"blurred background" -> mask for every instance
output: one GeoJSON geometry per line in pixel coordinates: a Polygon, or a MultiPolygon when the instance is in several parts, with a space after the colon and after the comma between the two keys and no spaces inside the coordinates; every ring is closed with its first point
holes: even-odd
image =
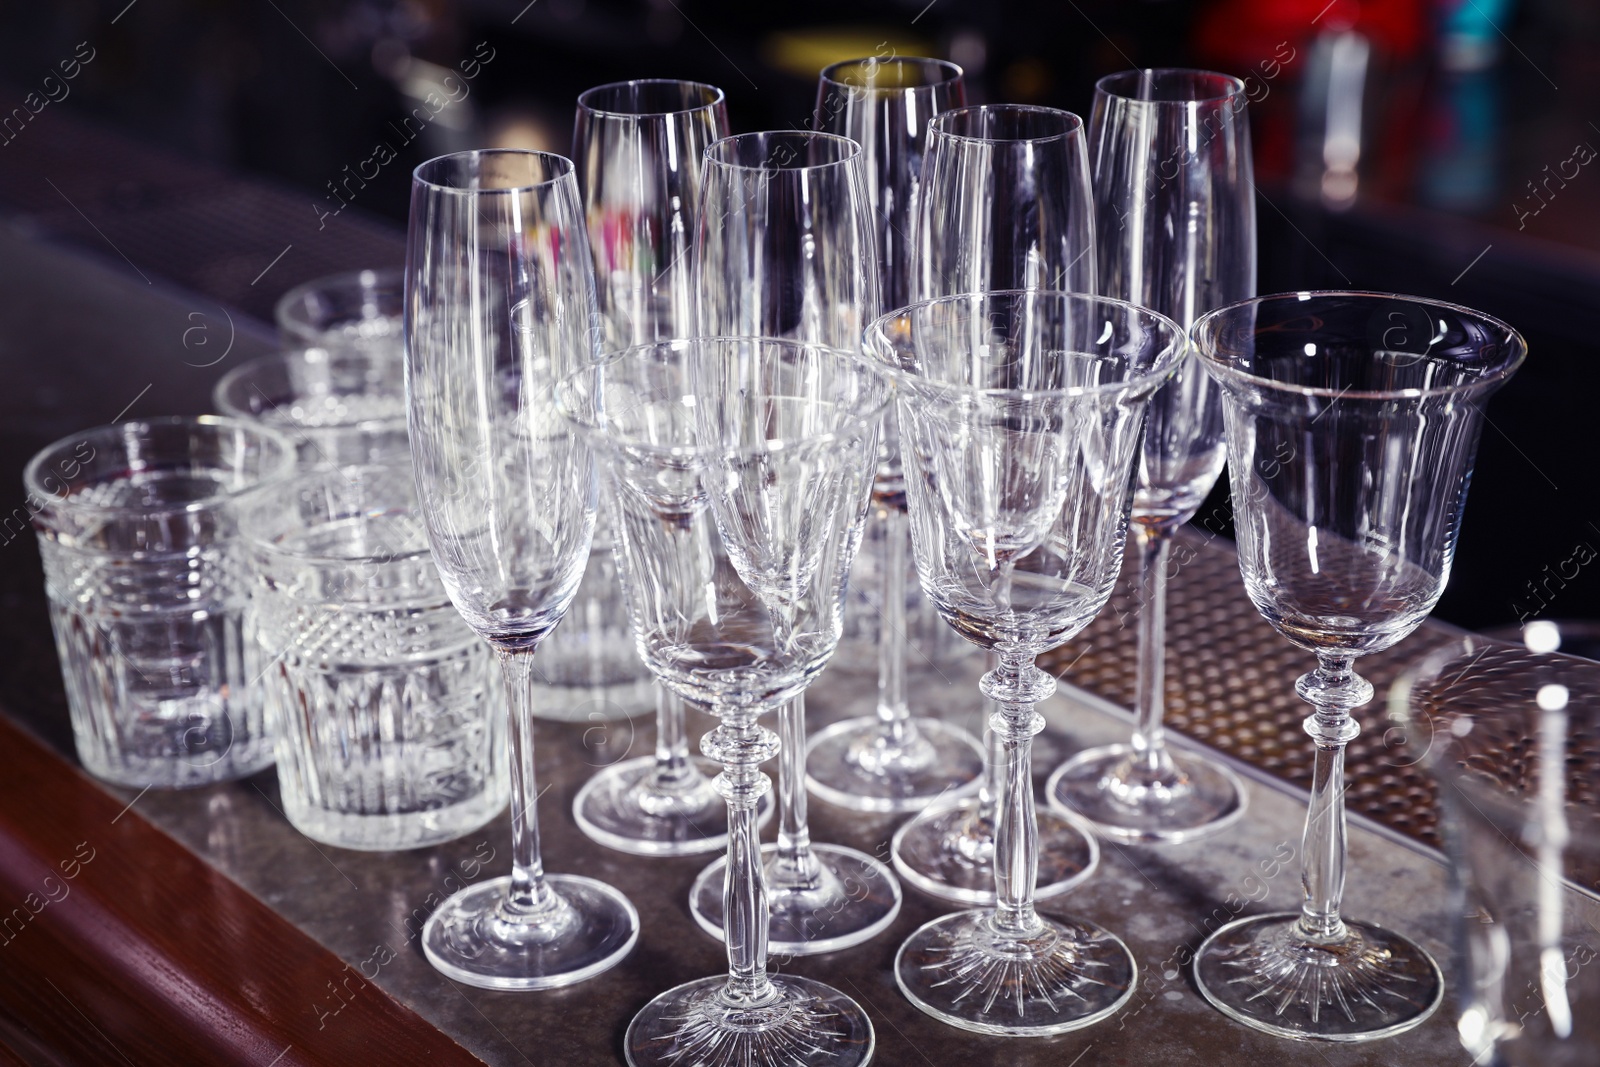
{"type": "MultiPolygon", "coordinates": [[[[0,222],[30,240],[74,247],[152,284],[204,296],[250,321],[270,322],[272,303],[287,287],[324,273],[400,263],[411,168],[431,156],[468,147],[517,146],[568,151],[574,98],[587,86],[633,77],[693,77],[725,88],[735,131],[809,125],[818,69],[838,59],[886,54],[944,56],[964,66],[975,102],[1029,102],[1087,113],[1097,78],[1132,66],[1203,66],[1244,77],[1252,100],[1262,292],[1331,287],[1407,292],[1466,304],[1503,317],[1529,337],[1527,368],[1493,401],[1454,578],[1435,617],[1479,629],[1535,618],[1600,619],[1600,512],[1594,434],[1600,411],[1600,4],[1586,0],[823,0],[801,5],[755,5],[716,0],[66,0],[46,4],[0,1],[0,222]]],[[[22,369],[44,355],[7,344],[0,321],[0,375],[18,384],[0,396],[0,417],[12,428],[49,425],[69,403],[54,391],[29,392],[22,369]]],[[[1226,534],[1226,494],[1220,491],[1198,521],[1226,534]]]]}

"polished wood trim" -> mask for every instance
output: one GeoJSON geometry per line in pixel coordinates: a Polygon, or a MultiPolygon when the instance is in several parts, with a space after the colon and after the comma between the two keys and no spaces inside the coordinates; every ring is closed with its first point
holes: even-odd
{"type": "Polygon", "coordinates": [[[1,713],[0,751],[5,753],[0,795],[0,1067],[8,1064],[187,1065],[251,1064],[260,1067],[375,1064],[443,1067],[482,1063],[462,1048],[324,948],[101,788],[1,713]]]}

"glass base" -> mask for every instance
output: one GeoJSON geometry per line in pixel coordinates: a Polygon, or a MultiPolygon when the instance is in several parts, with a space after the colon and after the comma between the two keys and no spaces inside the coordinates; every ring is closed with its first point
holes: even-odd
{"type": "MultiPolygon", "coordinates": [[[[711,784],[718,767],[709,760],[692,759],[695,773],[690,781],[669,792],[653,788],[654,756],[625,761],[601,770],[588,780],[574,799],[573,814],[580,829],[595,842],[626,853],[650,856],[684,856],[724,850],[727,843],[727,813],[725,800],[711,784]]],[[[770,794],[762,797],[756,815],[758,828],[769,822],[775,807],[770,794]]]]}
{"type": "Polygon", "coordinates": [[[1373,924],[1346,920],[1349,937],[1333,944],[1306,944],[1291,936],[1300,912],[1254,916],[1225,925],[1206,940],[1195,958],[1195,978],[1201,994],[1224,1014],[1255,1029],[1286,1038],[1353,1042],[1385,1038],[1408,1030],[1426,1020],[1441,1003],[1444,984],[1439,967],[1428,953],[1409,939],[1373,924]]]}
{"type": "Polygon", "coordinates": [[[1245,793],[1237,776],[1225,766],[1201,756],[1168,749],[1177,773],[1162,782],[1141,784],[1135,763],[1135,751],[1130,745],[1120,744],[1087,749],[1055,770],[1044,791],[1049,805],[1058,810],[1070,811],[1088,820],[1100,834],[1120,842],[1172,844],[1203,837],[1224,829],[1241,817],[1246,807],[1245,793]]]}
{"type": "Polygon", "coordinates": [[[1087,1026],[1111,1015],[1130,999],[1137,980],[1137,964],[1122,940],[1097,925],[1077,919],[1041,916],[1037,933],[1020,939],[1002,937],[993,925],[993,911],[975,910],[944,916],[921,927],[900,947],[895,960],[895,978],[905,996],[920,1010],[954,1027],[991,1035],[1024,1037],[1057,1034],[1087,1026]]]}
{"type": "MultiPolygon", "coordinates": [[[[908,884],[932,897],[964,904],[994,905],[996,899],[992,859],[994,847],[992,826],[985,832],[979,821],[979,804],[976,798],[939,801],[899,828],[893,837],[891,855],[895,869],[908,884]]],[[[1039,860],[1035,899],[1043,899],[1064,893],[1089,877],[1098,864],[1099,850],[1090,830],[1075,817],[1044,809],[1038,810],[1039,860]]]]}
{"type": "Polygon", "coordinates": [[[825,984],[791,975],[770,976],[775,997],[757,1005],[731,1003],[723,995],[728,979],[721,977],[706,978],[674,987],[648,1003],[630,1023],[623,1043],[629,1067],[864,1067],[873,1059],[875,1035],[867,1015],[853,999],[825,984]]]}
{"type": "Polygon", "coordinates": [[[504,915],[511,881],[509,876],[471,886],[449,897],[433,914],[422,929],[422,945],[429,962],[448,978],[480,988],[504,990],[547,989],[576,983],[604,972],[621,961],[633,947],[639,935],[639,915],[630,901],[616,889],[593,879],[572,875],[545,875],[545,888],[557,898],[548,914],[535,921],[504,915]]]}
{"type": "Polygon", "coordinates": [[[369,814],[335,811],[306,800],[285,780],[286,776],[280,773],[280,785],[283,813],[296,830],[315,841],[341,848],[363,851],[395,851],[428,847],[458,838],[481,828],[505,810],[508,798],[505,776],[466,801],[420,811],[392,814],[369,814]]]}
{"type": "Polygon", "coordinates": [[[914,718],[915,733],[911,744],[897,745],[890,743],[883,722],[875,716],[842,721],[814,734],[806,748],[807,789],[825,801],[850,810],[892,813],[913,812],[942,797],[967,795],[976,791],[983,771],[983,753],[980,743],[967,731],[934,719],[914,718]]]}
{"type": "Polygon", "coordinates": [[[237,742],[221,753],[202,753],[197,756],[174,756],[169,753],[145,754],[129,751],[112,753],[96,742],[86,742],[80,734],[76,739],[76,750],[86,772],[103,781],[129,789],[190,789],[246,778],[274,765],[275,753],[272,738],[262,738],[249,742],[237,742]]]}
{"type": "MultiPolygon", "coordinates": [[[[837,845],[813,845],[811,850],[821,868],[816,887],[808,890],[785,889],[778,884],[774,869],[778,860],[778,846],[770,843],[761,848],[769,899],[769,951],[776,955],[810,955],[835,951],[861,944],[884,930],[896,917],[903,901],[900,886],[888,867],[864,853],[837,845]]],[[[709,865],[697,878],[690,891],[691,912],[702,929],[719,940],[723,939],[723,892],[726,858],[709,865]]]]}

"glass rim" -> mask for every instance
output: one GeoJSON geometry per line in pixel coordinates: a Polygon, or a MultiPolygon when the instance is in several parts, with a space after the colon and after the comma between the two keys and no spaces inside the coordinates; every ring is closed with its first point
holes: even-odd
{"type": "Polygon", "coordinates": [[[487,149],[473,149],[436,156],[417,165],[412,174],[413,185],[422,185],[432,192],[464,196],[514,195],[552,187],[570,178],[576,181],[576,166],[568,157],[549,151],[514,148],[491,148],[487,149]],[[424,175],[425,172],[447,162],[453,162],[471,158],[478,159],[488,157],[508,157],[536,159],[553,171],[544,180],[494,188],[466,188],[442,184],[424,175]]]}
{"type": "Polygon", "coordinates": [[[298,284],[285,291],[274,304],[274,321],[281,326],[285,323],[287,309],[300,305],[309,294],[328,290],[349,291],[364,291],[369,288],[387,283],[404,285],[404,268],[400,266],[378,268],[366,268],[323,275],[298,284]],[[367,280],[371,276],[371,286],[367,280]]]}
{"type": "MultiPolygon", "coordinates": [[[[289,366],[309,353],[318,352],[326,355],[328,367],[343,363],[364,363],[375,366],[388,365],[403,373],[405,361],[403,353],[394,352],[388,353],[360,347],[332,347],[324,345],[296,345],[258,356],[234,367],[218,380],[212,391],[212,398],[221,415],[260,425],[256,412],[241,409],[227,397],[227,390],[236,383],[271,366],[289,366]]],[[[370,427],[391,427],[406,424],[407,416],[403,413],[389,417],[365,417],[353,421],[321,426],[306,426],[291,422],[275,432],[287,435],[328,431],[337,432],[370,427]]],[[[276,408],[279,403],[264,395],[266,402],[276,408]]]]}
{"type": "MultiPolygon", "coordinates": [[[[608,438],[631,450],[659,456],[694,459],[717,455],[762,455],[780,452],[798,445],[826,444],[881,416],[893,397],[894,384],[890,375],[875,363],[863,360],[859,353],[829,345],[790,338],[758,336],[719,335],[701,337],[660,339],[609,352],[562,380],[556,388],[556,405],[562,416],[588,433],[608,438]],[[689,444],[660,445],[612,434],[585,411],[574,411],[568,402],[572,383],[649,352],[661,350],[681,351],[693,346],[706,344],[729,345],[773,345],[827,353],[841,365],[867,370],[883,385],[882,396],[864,410],[851,412],[843,416],[837,429],[800,438],[769,439],[762,444],[743,448],[689,444]]],[[[693,399],[693,394],[684,393],[678,400],[693,399]]]]}
{"type": "Polygon", "coordinates": [[[585,89],[578,95],[576,105],[578,109],[591,115],[603,118],[631,119],[693,114],[726,104],[726,95],[721,88],[709,83],[686,79],[654,78],[641,78],[608,82],[585,89]],[[627,111],[596,107],[585,101],[594,94],[628,87],[670,85],[708,90],[711,97],[703,103],[688,107],[665,110],[627,111]]]}
{"type": "Polygon", "coordinates": [[[879,316],[865,328],[867,357],[896,383],[903,380],[931,383],[945,393],[985,398],[1076,398],[1116,392],[1164,379],[1187,355],[1191,344],[1185,331],[1175,320],[1151,309],[1120,299],[1096,294],[1046,289],[1008,289],[952,294],[917,301],[879,316]],[[1079,385],[1050,389],[1012,389],[954,384],[889,365],[878,353],[892,344],[888,335],[892,323],[917,311],[938,305],[979,302],[996,297],[1034,297],[1059,298],[1071,303],[1097,303],[1131,314],[1130,318],[1144,317],[1152,325],[1164,328],[1173,338],[1166,348],[1170,355],[1153,361],[1150,368],[1118,381],[1089,386],[1079,385]]]}
{"type": "MultiPolygon", "coordinates": [[[[259,535],[258,524],[248,518],[240,524],[241,535],[255,547],[283,560],[315,564],[377,564],[407,563],[430,555],[431,550],[426,539],[425,519],[418,503],[414,502],[401,509],[415,519],[418,529],[425,533],[421,548],[406,551],[352,556],[335,556],[320,552],[296,551],[259,535]]],[[[312,487],[336,480],[345,483],[356,483],[357,477],[375,471],[405,476],[410,473],[409,465],[403,462],[362,464],[346,467],[295,472],[286,479],[263,486],[258,507],[277,502],[279,495],[290,497],[312,487]]],[[[371,503],[351,510],[369,516],[380,509],[371,503]]],[[[353,515],[329,521],[348,521],[353,515]]],[[[302,523],[296,529],[311,529],[302,523]]]]}
{"type": "Polygon", "coordinates": [[[734,134],[714,140],[705,149],[704,158],[707,164],[729,170],[762,173],[779,173],[821,169],[846,164],[862,157],[863,149],[854,139],[837,134],[807,130],[768,130],[734,134]],[[836,144],[842,153],[837,158],[820,162],[807,162],[796,165],[780,164],[774,165],[770,159],[758,164],[748,164],[717,158],[713,154],[726,145],[736,142],[779,137],[807,144],[836,144]]]}
{"type": "Polygon", "coordinates": [[[885,58],[861,57],[838,61],[823,68],[819,75],[819,82],[827,85],[858,92],[890,94],[907,93],[934,89],[952,84],[964,78],[964,69],[952,61],[933,57],[893,55],[885,58]],[[904,66],[916,64],[925,69],[939,70],[945,76],[915,85],[887,87],[857,84],[840,80],[835,73],[846,68],[865,64],[883,66],[904,66]]]}
{"type": "Polygon", "coordinates": [[[1528,344],[1519,332],[1498,318],[1465,306],[1431,298],[1369,290],[1298,290],[1252,297],[1213,309],[1197,317],[1189,330],[1193,349],[1205,366],[1232,382],[1290,396],[1381,401],[1474,393],[1502,383],[1514,373],[1526,358],[1528,344]],[[1304,303],[1318,298],[1357,299],[1363,301],[1399,301],[1447,311],[1503,331],[1513,354],[1481,376],[1468,381],[1423,389],[1414,387],[1388,390],[1367,390],[1339,389],[1323,386],[1306,386],[1274,380],[1241,368],[1232,359],[1211,354],[1199,339],[1202,328],[1211,329],[1214,324],[1247,308],[1259,307],[1269,302],[1304,303]]]}
{"type": "Polygon", "coordinates": [[[1157,67],[1128,69],[1103,76],[1095,82],[1095,92],[1123,103],[1144,106],[1168,106],[1185,107],[1193,105],[1227,102],[1247,93],[1244,81],[1236,76],[1203,68],[1157,67]],[[1173,74],[1194,75],[1216,79],[1229,86],[1228,91],[1217,94],[1166,100],[1145,99],[1112,89],[1111,85],[1118,79],[1147,75],[1169,75],[1173,74]]]}
{"type": "Polygon", "coordinates": [[[978,104],[947,110],[931,117],[927,126],[929,139],[936,137],[962,143],[979,144],[1041,144],[1069,138],[1075,135],[1085,135],[1085,125],[1081,117],[1075,113],[1061,109],[1037,105],[999,103],[995,104],[978,104]],[[1066,128],[1058,132],[1026,137],[991,137],[954,133],[944,127],[957,116],[965,116],[972,113],[1029,114],[1060,116],[1066,119],[1066,128]]]}
{"type": "Polygon", "coordinates": [[[288,435],[254,421],[231,416],[206,414],[196,416],[176,415],[131,419],[93,427],[64,436],[41,449],[30,459],[23,472],[25,491],[49,507],[80,514],[145,517],[205,511],[237,500],[292,475],[296,460],[296,447],[288,435]],[[91,440],[120,443],[126,440],[128,429],[136,427],[181,427],[230,432],[256,438],[258,444],[278,449],[276,458],[250,485],[221,491],[195,500],[175,504],[153,505],[85,503],[75,499],[75,490],[59,495],[43,486],[44,466],[63,450],[91,440]]]}

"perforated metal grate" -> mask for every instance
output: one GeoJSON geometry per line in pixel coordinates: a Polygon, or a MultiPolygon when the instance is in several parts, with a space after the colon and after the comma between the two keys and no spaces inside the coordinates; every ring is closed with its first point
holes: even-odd
{"type": "MultiPolygon", "coordinates": [[[[1169,584],[1166,681],[1166,725],[1170,728],[1307,789],[1311,785],[1313,745],[1301,726],[1310,709],[1295,693],[1294,680],[1315,666],[1314,659],[1277,634],[1247,599],[1231,542],[1186,527],[1173,548],[1169,584]]],[[[1435,787],[1387,715],[1387,689],[1408,664],[1456,636],[1448,627],[1428,622],[1393,649],[1361,658],[1356,669],[1375,686],[1375,700],[1354,713],[1363,731],[1347,748],[1347,806],[1411,837],[1437,846],[1435,787]]],[[[1080,636],[1041,661],[1066,681],[1125,708],[1133,706],[1138,608],[1133,589],[1134,554],[1130,552],[1112,601],[1080,636]]]]}

